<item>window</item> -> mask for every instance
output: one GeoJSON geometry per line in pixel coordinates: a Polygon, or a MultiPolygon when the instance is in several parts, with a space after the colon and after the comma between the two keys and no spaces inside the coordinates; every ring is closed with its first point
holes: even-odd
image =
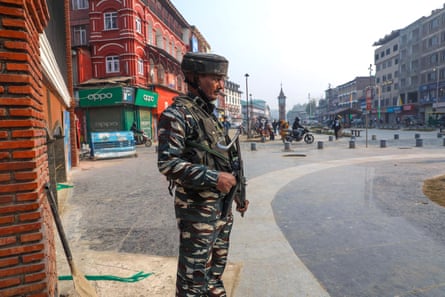
{"type": "Polygon", "coordinates": [[[396,43],[393,47],[393,52],[396,52],[398,50],[398,46],[396,43]]]}
{"type": "Polygon", "coordinates": [[[86,29],[85,26],[74,26],[73,31],[73,45],[77,46],[78,45],[86,45],[87,43],[86,33],[86,29]]]}
{"type": "Polygon", "coordinates": [[[160,30],[157,30],[156,33],[156,46],[161,49],[164,49],[164,45],[162,33],[161,34],[160,30]]]}
{"type": "Polygon", "coordinates": [[[109,13],[104,13],[104,29],[106,30],[117,29],[117,12],[107,12],[109,13]]]}
{"type": "Polygon", "coordinates": [[[144,63],[142,59],[138,59],[137,64],[138,74],[139,74],[143,75],[144,73],[144,63]]]}
{"type": "Polygon", "coordinates": [[[137,33],[142,33],[142,25],[141,20],[140,18],[136,18],[135,23],[135,27],[137,28],[135,28],[137,33]]]}
{"type": "Polygon", "coordinates": [[[88,4],[88,0],[72,0],[72,6],[73,10],[86,9],[88,9],[89,5],[88,4]]]}
{"type": "Polygon", "coordinates": [[[148,30],[147,28],[148,34],[148,44],[153,45],[153,29],[151,24],[146,25],[148,26],[148,30]]]}
{"type": "Polygon", "coordinates": [[[435,29],[439,27],[440,25],[440,19],[438,18],[436,18],[432,20],[430,24],[430,28],[433,29],[435,29]]]}
{"type": "Polygon", "coordinates": [[[119,72],[119,57],[117,56],[109,56],[107,57],[106,58],[106,73],[114,73],[119,72]]]}

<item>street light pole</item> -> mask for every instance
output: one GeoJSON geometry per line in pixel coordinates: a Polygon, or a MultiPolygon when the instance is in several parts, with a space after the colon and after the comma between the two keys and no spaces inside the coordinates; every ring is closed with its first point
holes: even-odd
{"type": "Polygon", "coordinates": [[[381,85],[377,85],[377,91],[379,92],[378,97],[378,121],[380,125],[381,115],[381,99],[382,91],[382,87],[381,85]]]}
{"type": "Polygon", "coordinates": [[[250,128],[249,111],[249,107],[248,90],[248,80],[249,74],[247,73],[245,74],[246,82],[246,109],[247,131],[247,136],[249,139],[250,135],[250,128]]]}
{"type": "Polygon", "coordinates": [[[436,109],[438,108],[439,102],[439,76],[440,72],[439,71],[439,67],[437,67],[436,72],[436,109]]]}
{"type": "Polygon", "coordinates": [[[369,103],[370,104],[372,104],[372,69],[372,64],[370,64],[368,69],[369,71],[369,97],[371,98],[367,98],[365,99],[370,101],[370,103],[367,102],[367,107],[365,120],[366,130],[366,149],[368,146],[368,120],[369,122],[368,116],[368,112],[369,114],[371,107],[370,109],[369,103]]]}

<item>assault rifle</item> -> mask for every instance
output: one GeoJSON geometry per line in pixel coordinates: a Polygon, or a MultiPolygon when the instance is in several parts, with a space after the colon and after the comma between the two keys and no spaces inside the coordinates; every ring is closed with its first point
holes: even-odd
{"type": "MultiPolygon", "coordinates": [[[[222,145],[221,143],[217,143],[218,148],[222,150],[227,151],[235,146],[235,155],[230,152],[232,167],[232,174],[236,177],[237,183],[234,187],[232,187],[226,198],[226,201],[224,206],[224,210],[227,211],[231,204],[234,199],[237,199],[238,209],[243,209],[246,205],[246,192],[247,180],[244,173],[243,161],[241,157],[241,151],[239,139],[240,134],[241,130],[238,130],[228,145],[222,145]]],[[[241,216],[244,217],[244,212],[241,212],[241,216]]]]}

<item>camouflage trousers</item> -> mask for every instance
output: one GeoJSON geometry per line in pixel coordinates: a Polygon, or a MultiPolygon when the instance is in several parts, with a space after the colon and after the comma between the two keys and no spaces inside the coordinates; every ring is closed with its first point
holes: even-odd
{"type": "Polygon", "coordinates": [[[208,222],[194,222],[178,220],[178,225],[180,233],[180,241],[176,287],[176,297],[226,297],[226,292],[221,278],[227,262],[230,235],[233,223],[233,216],[229,215],[224,219],[208,222]]]}

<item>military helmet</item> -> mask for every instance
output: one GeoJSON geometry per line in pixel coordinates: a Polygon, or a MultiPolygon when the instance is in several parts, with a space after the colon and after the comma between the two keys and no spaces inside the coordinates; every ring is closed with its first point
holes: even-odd
{"type": "Polygon", "coordinates": [[[197,52],[189,52],[184,55],[181,65],[181,68],[185,75],[186,73],[207,74],[211,74],[220,75],[226,77],[228,68],[228,60],[222,56],[214,54],[197,52]]]}

